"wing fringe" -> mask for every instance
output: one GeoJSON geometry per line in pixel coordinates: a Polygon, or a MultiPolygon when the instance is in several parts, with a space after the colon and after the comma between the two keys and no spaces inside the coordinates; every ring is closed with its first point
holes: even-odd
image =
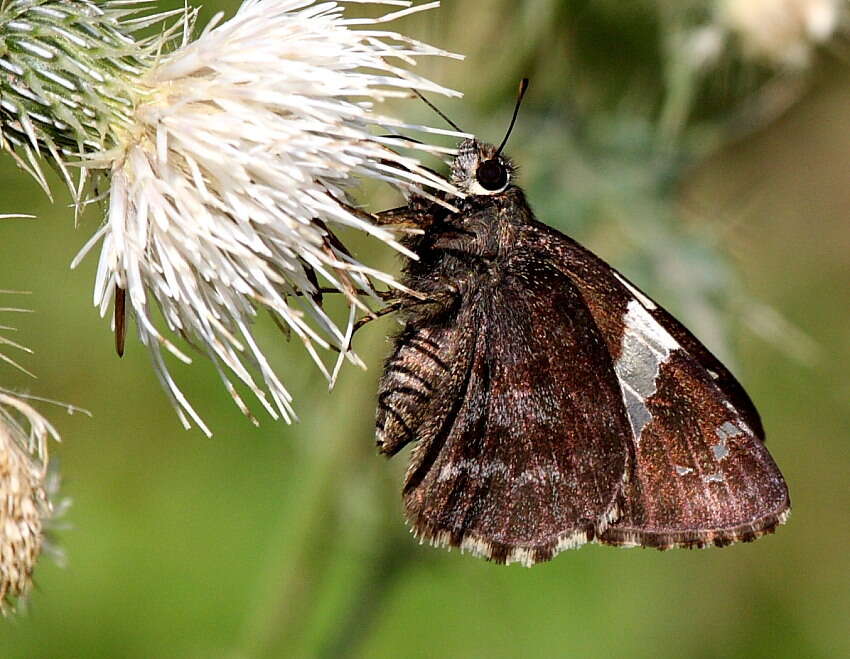
{"type": "Polygon", "coordinates": [[[654,548],[662,551],[675,548],[698,549],[713,547],[724,547],[737,543],[751,542],[763,536],[775,533],[778,527],[785,524],[790,517],[791,509],[789,505],[780,512],[768,515],[753,522],[726,529],[719,529],[708,531],[681,531],[661,533],[650,533],[636,529],[623,529],[609,528],[606,537],[598,537],[597,542],[601,544],[627,548],[635,547],[654,548]]]}
{"type": "Polygon", "coordinates": [[[414,524],[410,530],[419,543],[447,549],[459,548],[462,553],[467,553],[500,564],[520,564],[525,567],[531,567],[536,564],[549,561],[563,551],[578,548],[597,539],[622,515],[619,505],[615,502],[595,525],[590,524],[584,528],[574,529],[559,535],[554,541],[543,545],[512,545],[492,541],[474,533],[454,532],[430,528],[419,528],[414,524]]]}

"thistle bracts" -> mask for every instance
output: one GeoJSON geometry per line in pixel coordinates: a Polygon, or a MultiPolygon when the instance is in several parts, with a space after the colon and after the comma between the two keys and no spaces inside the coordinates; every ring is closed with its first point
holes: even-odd
{"type": "Polygon", "coordinates": [[[80,192],[81,186],[73,184],[69,167],[84,154],[112,147],[117,132],[128,126],[139,92],[135,81],[150,65],[164,38],[137,41],[132,36],[134,31],[161,20],[166,14],[139,17],[138,13],[148,2],[91,2],[83,0],[10,0],[0,5],[0,146],[11,154],[49,192],[38,158],[45,157],[60,170],[71,189],[80,192]]]}

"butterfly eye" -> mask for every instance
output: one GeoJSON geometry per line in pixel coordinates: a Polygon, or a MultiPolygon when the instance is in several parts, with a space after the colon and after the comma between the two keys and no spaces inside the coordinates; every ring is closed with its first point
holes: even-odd
{"type": "Polygon", "coordinates": [[[492,191],[496,191],[505,187],[508,182],[508,173],[506,168],[496,159],[490,159],[483,162],[477,169],[476,174],[476,178],[478,182],[485,190],[492,191]]]}

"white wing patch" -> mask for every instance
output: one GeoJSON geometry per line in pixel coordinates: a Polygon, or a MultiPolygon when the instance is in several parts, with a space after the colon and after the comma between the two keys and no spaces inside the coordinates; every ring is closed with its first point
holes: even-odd
{"type": "Polygon", "coordinates": [[[616,278],[646,309],[653,310],[657,308],[657,305],[640,291],[633,286],[618,273],[615,270],[613,273],[616,278]]]}
{"type": "MultiPolygon", "coordinates": [[[[662,365],[666,362],[673,351],[681,348],[674,338],[651,316],[639,298],[629,302],[624,320],[624,328],[620,353],[614,367],[619,380],[624,401],[636,444],[640,441],[641,433],[652,417],[645,403],[657,390],[656,381],[662,365]]],[[[628,287],[630,291],[637,293],[632,287],[628,287]]]]}
{"type": "MultiPolygon", "coordinates": [[[[617,277],[635,297],[628,304],[619,356],[614,366],[620,384],[622,395],[636,444],[640,442],[642,431],[653,418],[645,402],[657,392],[657,380],[661,367],[675,350],[684,350],[681,346],[647,310],[656,307],[625,281],[617,277]]],[[[727,440],[754,433],[741,418],[739,412],[724,396],[723,403],[734,418],[723,422],[715,431],[717,441],[712,447],[715,461],[719,463],[729,456],[730,450],[727,440]]],[[[716,474],[709,474],[706,482],[721,482],[721,478],[716,474]]],[[[719,377],[716,373],[708,371],[714,381],[719,377]]],[[[676,468],[679,475],[690,473],[676,468]]]]}

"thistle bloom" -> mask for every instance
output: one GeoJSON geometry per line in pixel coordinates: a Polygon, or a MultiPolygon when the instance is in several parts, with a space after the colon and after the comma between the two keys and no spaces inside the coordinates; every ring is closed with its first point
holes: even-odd
{"type": "Polygon", "coordinates": [[[225,22],[214,19],[195,42],[190,40],[195,14],[189,10],[154,39],[133,39],[135,31],[173,14],[139,16],[137,2],[12,0],[0,18],[0,46],[5,38],[7,54],[0,61],[7,74],[0,117],[2,143],[42,182],[36,156],[46,153],[59,167],[76,193],[78,209],[86,203],[82,183],[88,173],[108,176],[108,211],[105,221],[74,262],[101,243],[93,300],[103,316],[115,303],[117,332],[122,330],[124,296],[159,377],[187,428],[192,420],[209,435],[209,431],[177,386],[166,365],[165,350],[184,362],[191,361],[155,323],[157,306],[167,329],[185,338],[212,360],[236,403],[250,415],[231,378],[249,389],[273,417],[292,418],[291,398],[253,336],[252,323],[262,308],[299,338],[326,376],[333,379],[315,348],[332,348],[356,363],[348,345],[357,308],[367,310],[359,296],[373,294],[375,283],[398,286],[392,277],[357,261],[333,233],[341,228],[361,231],[403,252],[392,233],[350,205],[346,192],[357,177],[385,181],[405,192],[454,191],[444,180],[393,148],[403,146],[439,153],[448,151],[393,137],[402,131],[449,132],[407,125],[375,112],[375,103],[417,91],[456,94],[398,66],[420,56],[448,54],[397,34],[372,27],[403,15],[437,6],[385,0],[374,3],[404,7],[377,19],[349,19],[337,3],[308,0],[246,0],[233,18],[225,22]],[[349,304],[348,322],[341,330],[325,312],[318,294],[320,284],[344,293],[349,304]],[[83,175],[72,184],[70,166],[81,164],[83,175]]]}

